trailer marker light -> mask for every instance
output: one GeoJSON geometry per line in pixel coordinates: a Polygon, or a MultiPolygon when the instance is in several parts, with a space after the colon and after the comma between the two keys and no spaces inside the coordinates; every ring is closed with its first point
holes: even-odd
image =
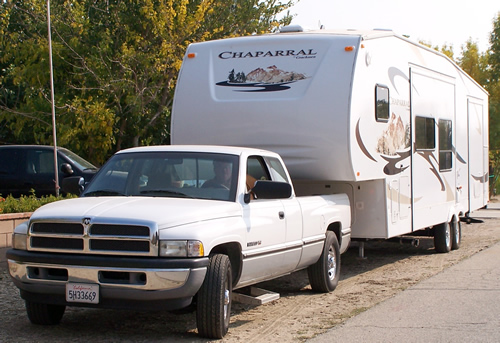
{"type": "Polygon", "coordinates": [[[354,48],[356,47],[352,46],[346,46],[345,49],[345,51],[349,52],[354,51],[354,48]]]}
{"type": "Polygon", "coordinates": [[[195,58],[196,57],[196,53],[188,53],[187,56],[189,58],[195,58]]]}

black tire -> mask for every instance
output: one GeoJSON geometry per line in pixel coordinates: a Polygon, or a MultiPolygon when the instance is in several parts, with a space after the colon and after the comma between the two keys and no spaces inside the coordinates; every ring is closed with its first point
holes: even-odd
{"type": "Polygon", "coordinates": [[[451,249],[455,250],[459,249],[461,241],[461,223],[459,219],[454,218],[451,223],[452,244],[451,249]]]}
{"type": "Polygon", "coordinates": [[[214,254],[211,258],[203,284],[198,293],[197,298],[197,312],[196,316],[198,332],[200,336],[213,339],[222,339],[227,332],[229,327],[231,306],[232,300],[232,274],[230,261],[228,256],[221,254],[214,254]]]}
{"type": "Polygon", "coordinates": [[[318,261],[314,264],[308,267],[308,276],[312,290],[316,292],[326,293],[331,292],[337,287],[340,275],[340,250],[338,240],[334,232],[328,230],[326,237],[322,253],[318,261]]]}
{"type": "Polygon", "coordinates": [[[445,222],[434,227],[434,243],[436,252],[441,253],[446,253],[450,251],[452,246],[452,234],[450,224],[451,223],[445,222]]]}
{"type": "Polygon", "coordinates": [[[66,307],[63,305],[53,305],[33,302],[29,301],[25,301],[25,305],[28,317],[31,323],[39,325],[55,325],[59,323],[63,316],[66,307]]]}

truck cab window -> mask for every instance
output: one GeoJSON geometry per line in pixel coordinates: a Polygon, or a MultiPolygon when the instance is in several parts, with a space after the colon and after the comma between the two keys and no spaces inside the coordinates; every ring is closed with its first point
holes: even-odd
{"type": "Polygon", "coordinates": [[[285,182],[289,182],[285,171],[282,164],[278,159],[269,157],[270,158],[265,158],[268,163],[272,177],[273,180],[278,181],[285,182]]]}
{"type": "Polygon", "coordinates": [[[247,161],[247,175],[256,180],[271,180],[271,178],[268,171],[265,163],[261,156],[250,156],[247,161]]]}

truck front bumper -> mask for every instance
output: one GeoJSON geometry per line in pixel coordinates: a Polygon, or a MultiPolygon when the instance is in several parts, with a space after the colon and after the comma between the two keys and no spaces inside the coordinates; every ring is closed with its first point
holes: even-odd
{"type": "Polygon", "coordinates": [[[7,253],[9,271],[15,285],[19,288],[24,299],[35,302],[73,306],[114,308],[149,309],[172,310],[188,306],[203,283],[209,261],[207,257],[192,259],[172,259],[141,257],[124,257],[49,253],[18,250],[11,249],[7,253]],[[98,304],[71,302],[66,301],[66,287],[68,283],[99,285],[99,300],[98,304]]]}

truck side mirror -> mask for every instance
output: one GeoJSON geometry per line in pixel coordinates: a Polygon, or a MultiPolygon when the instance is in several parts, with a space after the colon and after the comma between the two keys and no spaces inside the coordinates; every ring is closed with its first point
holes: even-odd
{"type": "Polygon", "coordinates": [[[62,183],[62,189],[65,193],[69,193],[77,195],[79,195],[83,192],[85,184],[85,181],[83,177],[79,176],[75,176],[71,177],[63,178],[62,183]]]}
{"type": "Polygon", "coordinates": [[[292,194],[292,187],[289,183],[283,182],[272,181],[262,180],[258,180],[250,192],[254,193],[257,199],[284,199],[289,198],[292,194]]]}
{"type": "Polygon", "coordinates": [[[62,173],[69,176],[73,174],[74,172],[71,165],[67,163],[63,163],[60,168],[62,173]]]}

